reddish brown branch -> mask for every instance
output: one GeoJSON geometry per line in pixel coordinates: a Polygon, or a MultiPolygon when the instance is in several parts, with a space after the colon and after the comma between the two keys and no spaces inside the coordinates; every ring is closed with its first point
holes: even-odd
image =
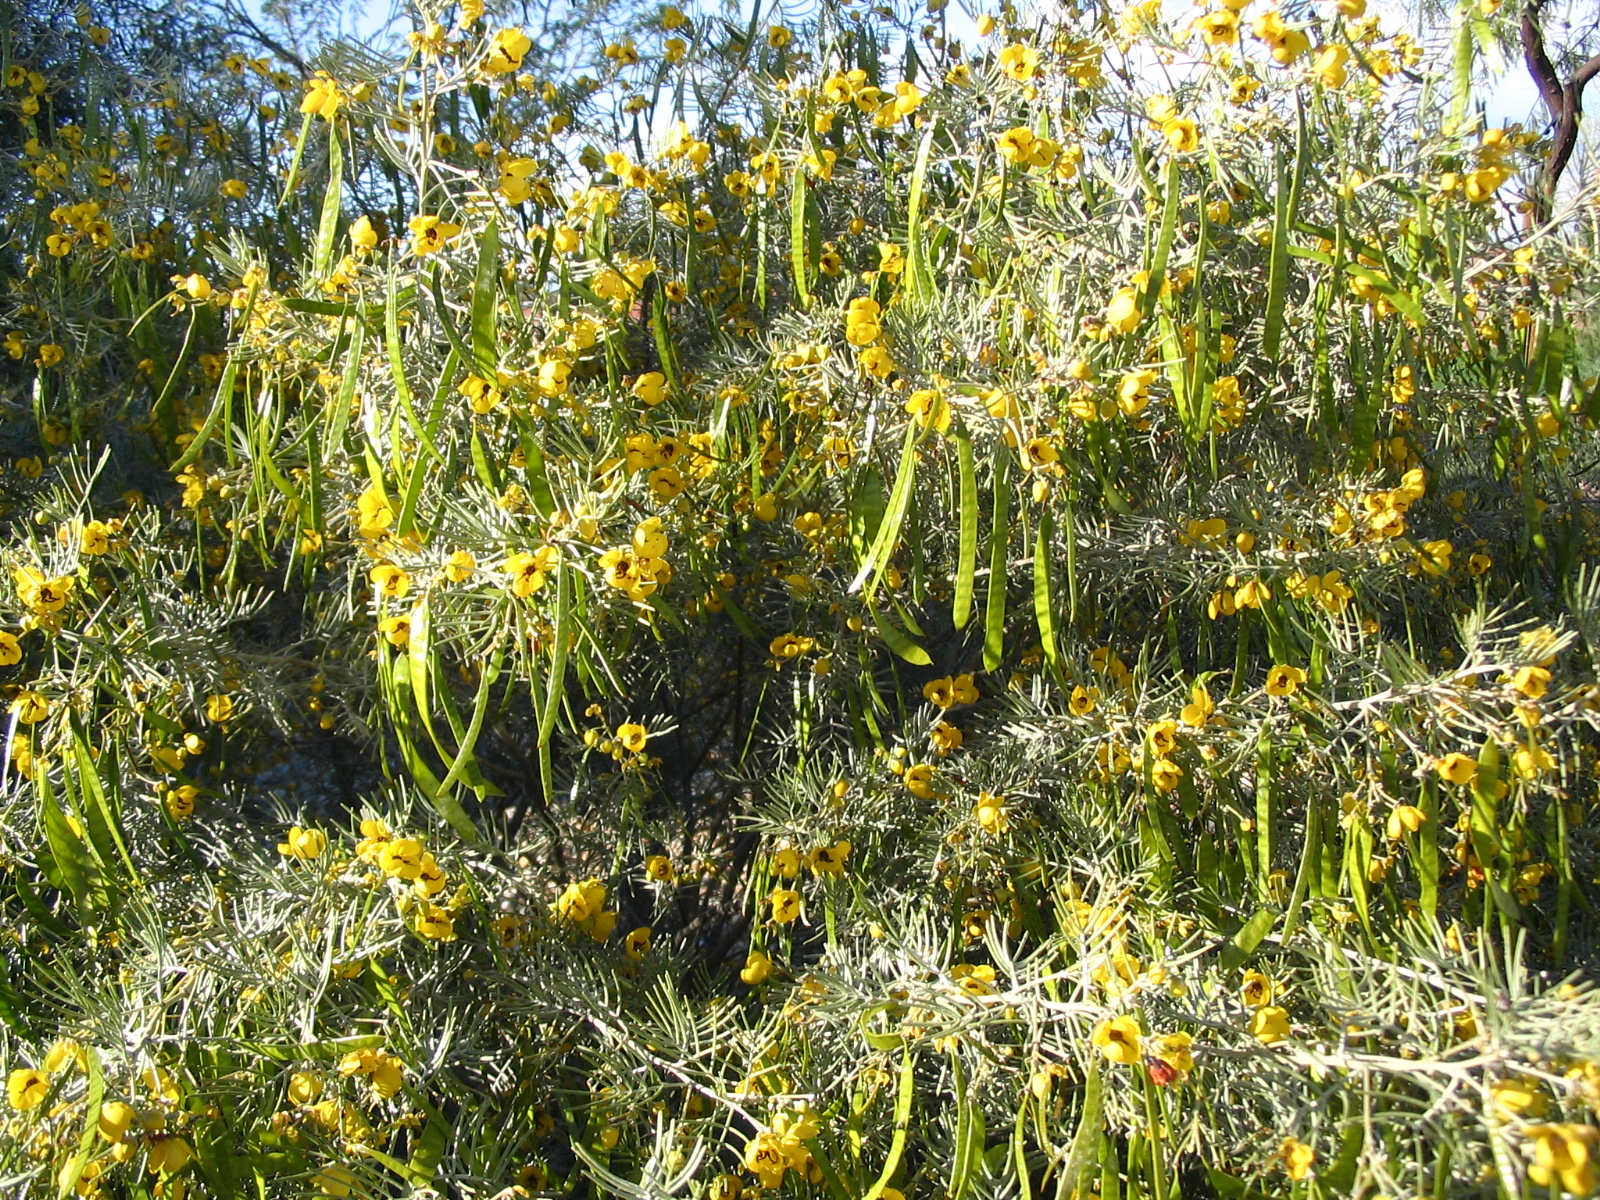
{"type": "Polygon", "coordinates": [[[1585,87],[1600,71],[1600,54],[1581,64],[1564,85],[1546,50],[1541,21],[1545,0],[1528,0],[1521,17],[1520,32],[1526,66],[1538,89],[1553,126],[1550,147],[1540,173],[1535,199],[1537,217],[1541,222],[1548,220],[1559,182],[1576,149],[1582,113],[1582,94],[1585,87]]]}
{"type": "Polygon", "coordinates": [[[1526,65],[1537,86],[1552,121],[1560,121],[1564,108],[1564,92],[1557,73],[1545,50],[1542,31],[1539,21],[1543,0],[1530,0],[1522,14],[1520,30],[1526,65]]]}

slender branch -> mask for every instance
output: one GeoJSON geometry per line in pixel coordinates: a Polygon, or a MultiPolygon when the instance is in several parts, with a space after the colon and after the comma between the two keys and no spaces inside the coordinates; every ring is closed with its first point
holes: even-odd
{"type": "Polygon", "coordinates": [[[1600,55],[1590,58],[1573,73],[1569,81],[1563,84],[1546,50],[1541,21],[1544,0],[1528,0],[1521,17],[1520,32],[1527,68],[1537,86],[1553,126],[1551,143],[1536,189],[1536,217],[1543,222],[1552,207],[1560,179],[1576,150],[1582,111],[1582,92],[1589,81],[1600,72],[1600,55]]]}
{"type": "Polygon", "coordinates": [[[1585,62],[1574,72],[1572,80],[1573,85],[1581,89],[1597,75],[1600,75],[1600,53],[1585,62]]]}
{"type": "Polygon", "coordinates": [[[262,29],[247,11],[230,4],[224,11],[229,19],[236,24],[231,33],[249,38],[294,66],[297,71],[305,75],[309,67],[302,56],[262,29]]]}
{"type": "Polygon", "coordinates": [[[1541,184],[1547,191],[1547,196],[1553,200],[1557,185],[1577,146],[1579,121],[1581,114],[1581,89],[1575,81],[1568,84],[1565,90],[1563,111],[1558,119],[1541,184]]]}
{"type": "Polygon", "coordinates": [[[1559,123],[1564,109],[1563,90],[1557,73],[1545,49],[1539,18],[1544,0],[1530,0],[1521,17],[1520,31],[1526,64],[1552,120],[1559,123]]]}

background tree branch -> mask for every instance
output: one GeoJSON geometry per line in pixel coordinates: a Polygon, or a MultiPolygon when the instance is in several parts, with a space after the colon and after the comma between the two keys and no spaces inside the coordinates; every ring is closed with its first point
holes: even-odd
{"type": "Polygon", "coordinates": [[[1536,85],[1552,122],[1551,143],[1535,189],[1536,218],[1542,222],[1548,218],[1559,183],[1576,149],[1582,114],[1582,94],[1587,84],[1600,70],[1600,55],[1593,56],[1577,67],[1564,84],[1547,51],[1543,23],[1545,0],[1529,0],[1520,20],[1520,36],[1527,68],[1536,85]]]}

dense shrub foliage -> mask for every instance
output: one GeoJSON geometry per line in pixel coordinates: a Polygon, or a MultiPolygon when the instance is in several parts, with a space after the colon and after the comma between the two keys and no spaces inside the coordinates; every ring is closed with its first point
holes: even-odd
{"type": "Polygon", "coordinates": [[[1580,186],[1548,215],[1530,202],[1540,131],[1486,126],[1472,93],[1474,50],[1492,35],[1492,3],[1410,36],[1355,1],[1007,10],[978,21],[826,1],[807,18],[644,11],[588,67],[468,0],[422,12],[400,53],[336,43],[304,68],[239,53],[163,73],[129,68],[106,25],[21,20],[1,44],[5,394],[0,669],[10,720],[0,792],[0,1068],[9,1078],[0,1174],[17,1194],[129,1197],[336,1195],[932,1198],[1586,1195],[1595,1190],[1600,1066],[1595,924],[1600,396],[1592,356],[1596,209],[1580,186]]]}

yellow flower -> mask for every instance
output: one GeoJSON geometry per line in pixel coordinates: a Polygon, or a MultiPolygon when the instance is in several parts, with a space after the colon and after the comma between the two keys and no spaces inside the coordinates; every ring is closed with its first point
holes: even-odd
{"type": "Polygon", "coordinates": [[[477,566],[475,558],[468,550],[457,550],[448,557],[443,568],[446,578],[453,583],[463,583],[470,579],[477,566]]]}
{"type": "Polygon", "coordinates": [[[800,893],[792,889],[777,888],[772,891],[769,897],[772,919],[776,924],[787,924],[792,922],[799,916],[801,901],[800,893]]]}
{"type": "Polygon", "coordinates": [[[16,1068],[8,1076],[7,1092],[10,1105],[16,1111],[27,1111],[43,1103],[49,1093],[51,1085],[49,1076],[41,1071],[29,1068],[16,1068]]]}
{"type": "Polygon", "coordinates": [[[152,1098],[170,1104],[175,1104],[180,1097],[180,1090],[177,1082],[166,1068],[158,1066],[144,1068],[139,1077],[148,1090],[152,1098]]]}
{"type": "Polygon", "coordinates": [[[1280,1006],[1266,1005],[1256,1009],[1251,1016],[1248,1027],[1250,1034],[1265,1044],[1272,1044],[1284,1040],[1290,1036],[1291,1028],[1287,1011],[1280,1006]]]}
{"type": "Polygon", "coordinates": [[[501,392],[495,384],[473,373],[468,376],[457,388],[458,393],[469,400],[469,406],[473,412],[482,415],[489,413],[501,403],[503,397],[501,392]]]}
{"type": "Polygon", "coordinates": [[[1026,165],[1031,161],[1036,137],[1031,128],[1019,126],[1010,129],[999,135],[996,141],[998,150],[1006,162],[1013,165],[1020,164],[1026,165]]]}
{"type": "Polygon", "coordinates": [[[408,574],[402,569],[389,564],[381,564],[369,570],[368,579],[373,583],[378,594],[384,597],[397,599],[405,596],[409,590],[410,579],[408,574]]]}
{"type": "Polygon", "coordinates": [[[485,69],[493,74],[510,74],[520,69],[524,57],[532,47],[531,39],[519,28],[499,30],[491,40],[488,54],[484,63],[485,69]]]}
{"type": "Polygon", "coordinates": [[[20,603],[37,616],[60,612],[76,585],[76,577],[68,576],[47,578],[40,572],[30,567],[17,567],[12,571],[20,603]]]}
{"type": "Polygon", "coordinates": [[[986,791],[981,791],[973,810],[973,817],[983,831],[992,835],[1004,833],[1008,828],[1008,818],[1003,797],[995,796],[986,791]]]}
{"type": "Polygon", "coordinates": [[[392,647],[405,647],[409,645],[411,626],[410,614],[400,614],[384,618],[378,622],[378,632],[392,647]]]}
{"type": "Polygon", "coordinates": [[[1141,1060],[1141,1033],[1137,1019],[1131,1016],[1124,1015],[1102,1021],[1092,1033],[1091,1042],[1111,1062],[1123,1065],[1133,1065],[1141,1060]]]}
{"type": "Polygon", "coordinates": [[[338,1068],[340,1074],[346,1076],[366,1075],[375,1093],[382,1099],[392,1098],[404,1084],[404,1064],[400,1059],[381,1049],[368,1048],[347,1053],[340,1061],[338,1068]]]}
{"type": "Polygon", "coordinates": [[[1009,77],[1020,82],[1031,80],[1038,70],[1039,60],[1038,51],[1031,47],[1021,44],[1010,44],[1000,52],[998,61],[1002,71],[1009,77]]]}
{"type": "Polygon", "coordinates": [[[19,723],[27,725],[35,724],[44,719],[49,714],[51,707],[50,700],[38,692],[31,689],[25,689],[16,695],[7,710],[14,715],[19,723]]]}
{"type": "Polygon", "coordinates": [[[370,1073],[373,1078],[373,1090],[383,1099],[393,1098],[405,1081],[405,1067],[395,1055],[373,1050],[373,1068],[370,1073]]]}
{"type": "Polygon", "coordinates": [[[858,360],[863,370],[874,378],[885,379],[895,370],[895,364],[892,356],[887,349],[881,346],[870,346],[861,351],[858,360]]]}
{"type": "Polygon", "coordinates": [[[1286,697],[1293,695],[1306,680],[1307,676],[1305,671],[1296,667],[1279,664],[1269,669],[1265,686],[1266,693],[1271,696],[1286,697]]]}
{"type": "Polygon", "coordinates": [[[1164,756],[1172,753],[1177,748],[1177,723],[1170,720],[1163,720],[1152,723],[1146,730],[1146,738],[1156,754],[1164,756]]]}
{"type": "Polygon", "coordinates": [[[808,858],[808,865],[814,874],[838,877],[844,873],[846,862],[853,848],[848,840],[841,839],[830,846],[819,846],[812,851],[808,858]]]}
{"type": "Polygon", "coordinates": [[[416,879],[420,872],[423,856],[425,852],[422,842],[418,839],[405,837],[387,840],[378,852],[377,865],[388,876],[410,881],[416,879]]]}
{"type": "Polygon", "coordinates": [[[381,820],[369,818],[361,821],[358,828],[362,836],[356,847],[356,854],[363,861],[376,865],[378,855],[391,836],[386,824],[381,820]]]}
{"type": "Polygon", "coordinates": [[[665,855],[650,855],[645,860],[644,866],[646,878],[654,882],[672,883],[675,879],[675,870],[670,858],[665,855]]]}
{"type": "Polygon", "coordinates": [[[602,912],[609,890],[597,879],[591,878],[581,883],[569,883],[552,907],[558,917],[580,924],[590,921],[602,912]]]}
{"type": "Polygon", "coordinates": [[[147,1160],[149,1168],[153,1171],[171,1174],[184,1170],[193,1157],[193,1150],[187,1141],[180,1137],[166,1137],[155,1142],[149,1149],[147,1160]]]}
{"type": "Polygon", "coordinates": [[[542,546],[531,552],[520,551],[507,558],[500,568],[508,578],[508,585],[512,593],[520,598],[526,598],[543,587],[546,581],[546,574],[557,569],[560,561],[559,550],[550,546],[542,546]]]}
{"type": "Polygon", "coordinates": [[[116,1144],[122,1142],[137,1119],[137,1113],[131,1104],[120,1101],[108,1101],[101,1106],[97,1127],[98,1135],[109,1143],[116,1144]]]}
{"type": "Polygon", "coordinates": [[[1407,832],[1416,833],[1427,820],[1427,814],[1421,809],[1412,805],[1398,805],[1390,814],[1386,822],[1386,836],[1393,841],[1398,841],[1407,832]]]}
{"type": "Polygon", "coordinates": [[[773,639],[769,645],[769,651],[775,659],[782,660],[792,659],[809,652],[815,648],[815,639],[790,633],[784,633],[773,639]]]}
{"type": "Polygon", "coordinates": [[[541,395],[548,397],[555,397],[565,394],[568,389],[572,366],[561,357],[549,357],[541,360],[536,381],[536,385],[541,395]]]}
{"type": "Polygon", "coordinates": [[[1586,1196],[1595,1191],[1597,1185],[1596,1168],[1593,1160],[1598,1131],[1592,1126],[1573,1124],[1545,1124],[1528,1126],[1521,1132],[1534,1142],[1533,1162],[1528,1165],[1528,1178],[1539,1186],[1554,1188],[1558,1182],[1562,1189],[1576,1196],[1586,1196]]]}
{"type": "Polygon", "coordinates": [[[933,428],[940,433],[947,432],[951,424],[953,413],[951,407],[940,392],[932,389],[920,389],[913,392],[905,405],[905,411],[912,416],[916,424],[922,428],[933,428]]]}
{"type": "Polygon", "coordinates": [[[1030,439],[1023,448],[1023,458],[1030,470],[1038,470],[1059,463],[1060,453],[1054,441],[1048,437],[1040,435],[1030,439]]]}
{"type": "Polygon", "coordinates": [[[413,237],[412,250],[419,259],[440,250],[461,231],[459,225],[443,221],[436,215],[421,215],[410,218],[407,225],[413,237]]]}
{"type": "Polygon", "coordinates": [[[649,517],[636,526],[632,538],[632,550],[642,559],[650,560],[659,558],[668,551],[668,535],[662,528],[662,519],[658,517],[649,517]]]}
{"type": "Polygon", "coordinates": [[[194,814],[198,791],[193,785],[186,784],[168,790],[164,799],[164,807],[173,820],[186,820],[194,814]]]}
{"type": "Polygon", "coordinates": [[[224,694],[214,694],[207,698],[205,709],[207,719],[218,724],[225,723],[232,718],[235,710],[235,704],[232,697],[224,694]]]}
{"type": "Polygon", "coordinates": [[[1301,1181],[1307,1176],[1315,1160],[1315,1151],[1313,1147],[1290,1137],[1283,1140],[1278,1155],[1289,1178],[1294,1181],[1301,1181]]]}
{"type": "Polygon", "coordinates": [[[862,296],[851,301],[846,311],[846,338],[849,343],[856,346],[866,346],[876,341],[881,333],[879,318],[881,308],[877,301],[862,296]]]}
{"type": "Polygon", "coordinates": [[[618,743],[626,750],[634,754],[642,753],[646,747],[649,737],[649,733],[643,725],[634,723],[625,723],[617,726],[616,735],[618,743]]]}
{"type": "Polygon", "coordinates": [[[394,521],[395,515],[382,490],[374,485],[365,490],[357,500],[358,530],[362,537],[371,539],[381,537],[394,521]]]}
{"type": "Polygon", "coordinates": [[[1451,752],[1436,762],[1435,768],[1440,777],[1454,784],[1463,785],[1472,783],[1476,777],[1478,769],[1477,759],[1462,752],[1451,752]]]}
{"type": "Polygon", "coordinates": [[[1183,769],[1171,760],[1157,757],[1151,765],[1151,781],[1157,791],[1164,794],[1173,791],[1179,784],[1184,774],[1183,769]]]}
{"type": "MultiPolygon", "coordinates": [[[[99,1195],[99,1178],[104,1172],[109,1164],[106,1159],[91,1159],[83,1164],[75,1184],[71,1184],[71,1188],[78,1196],[91,1197],[99,1195]]],[[[70,1162],[62,1166],[58,1175],[58,1188],[64,1193],[71,1182],[72,1166],[70,1162]]]]}
{"type": "Polygon", "coordinates": [[[994,982],[997,976],[994,967],[984,964],[964,964],[956,964],[951,970],[951,978],[966,992],[976,998],[995,994],[994,982]]]}
{"type": "Polygon", "coordinates": [[[1215,706],[1204,683],[1196,683],[1191,690],[1191,702],[1180,711],[1180,720],[1186,725],[1199,728],[1205,725],[1215,711],[1215,706]]]}
{"type": "Polygon", "coordinates": [[[1536,700],[1542,698],[1546,693],[1552,677],[1549,670],[1540,666],[1524,666],[1516,670],[1512,677],[1511,682],[1513,688],[1527,698],[1536,700]]]}
{"type": "Polygon", "coordinates": [[[1552,755],[1543,746],[1531,741],[1525,746],[1520,747],[1513,756],[1513,768],[1519,777],[1525,779],[1532,779],[1541,774],[1554,771],[1556,764],[1552,755]]]}
{"type": "Polygon", "coordinates": [[[445,872],[438,864],[431,853],[424,852],[413,885],[415,891],[425,897],[432,897],[442,891],[447,884],[448,878],[445,872]]]}
{"type": "Polygon", "coordinates": [[[1496,164],[1483,167],[1467,174],[1463,182],[1463,193],[1468,201],[1474,203],[1486,203],[1492,199],[1497,191],[1510,177],[1510,172],[1506,167],[1496,164]]]}
{"type": "Polygon", "coordinates": [[[1309,37],[1301,30],[1287,28],[1277,10],[1272,10],[1255,19],[1252,26],[1255,36],[1269,47],[1274,62],[1281,66],[1288,66],[1310,49],[1309,37]]]}
{"type": "Polygon", "coordinates": [[[769,977],[773,970],[773,964],[770,958],[759,950],[752,950],[748,953],[746,963],[740,972],[740,977],[743,982],[752,986],[759,984],[769,977]]]}
{"type": "Polygon", "coordinates": [[[1327,88],[1334,89],[1344,86],[1347,77],[1346,62],[1349,56],[1348,48],[1341,44],[1330,44],[1320,49],[1313,60],[1311,71],[1321,85],[1327,88]]]}
{"type": "Polygon", "coordinates": [[[320,1096],[323,1084],[319,1075],[298,1070],[291,1075],[287,1090],[288,1099],[294,1104],[303,1105],[312,1103],[320,1096]]]}
{"type": "Polygon", "coordinates": [[[289,831],[284,842],[278,844],[277,849],[283,857],[307,860],[320,856],[326,848],[326,837],[321,831],[314,829],[304,829],[294,825],[289,831]]]}
{"type": "Polygon", "coordinates": [[[303,114],[310,113],[331,121],[336,114],[343,100],[343,94],[337,82],[325,71],[317,71],[313,77],[306,85],[307,91],[298,110],[303,114]]]}
{"type": "Polygon", "coordinates": [[[934,794],[933,773],[934,769],[931,764],[917,764],[906,769],[902,781],[907,790],[920,799],[930,799],[934,794]]]}
{"type": "Polygon", "coordinates": [[[1180,1077],[1185,1077],[1194,1070],[1195,1063],[1192,1052],[1193,1038],[1188,1032],[1179,1031],[1152,1038],[1150,1052],[1153,1056],[1179,1073],[1180,1077]]]}
{"type": "Polygon", "coordinates": [[[1434,540],[1424,544],[1416,553],[1417,562],[1422,571],[1435,576],[1447,574],[1450,569],[1453,544],[1447,540],[1434,540]]]}
{"type": "Polygon", "coordinates": [[[665,400],[667,392],[667,383],[664,374],[658,371],[651,371],[643,374],[633,383],[632,394],[648,406],[654,407],[665,400]]]}
{"type": "Polygon", "coordinates": [[[945,755],[961,747],[964,741],[964,735],[961,729],[945,721],[939,721],[930,732],[929,737],[930,743],[938,754],[945,755]]]}
{"type": "Polygon", "coordinates": [[[453,920],[448,910],[436,904],[427,903],[420,906],[417,915],[416,931],[419,936],[432,940],[447,941],[455,939],[453,920]]]}
{"type": "Polygon", "coordinates": [[[903,118],[916,110],[920,106],[923,97],[920,88],[906,80],[896,84],[893,105],[894,111],[897,117],[903,118]]]}
{"type": "Polygon", "coordinates": [[[350,239],[355,248],[360,252],[370,251],[378,246],[379,238],[378,232],[367,215],[362,215],[351,226],[349,232],[350,239]]]}
{"type": "Polygon", "coordinates": [[[1134,416],[1143,411],[1148,403],[1148,389],[1157,377],[1157,373],[1149,368],[1126,372],[1120,379],[1118,385],[1118,405],[1127,416],[1134,416]]]}
{"type": "Polygon", "coordinates": [[[17,636],[8,632],[0,631],[0,666],[14,665],[21,660],[22,654],[21,646],[17,636]]]}
{"type": "Polygon", "coordinates": [[[1206,14],[1195,21],[1193,27],[1201,36],[1203,41],[1209,45],[1234,45],[1237,41],[1238,35],[1239,15],[1230,9],[1224,8],[1206,14]]]}
{"type": "Polygon", "coordinates": [[[602,569],[603,577],[608,585],[631,595],[638,593],[641,599],[655,590],[653,579],[646,579],[640,559],[628,548],[614,547],[601,554],[596,562],[602,569]]]}
{"type": "Polygon", "coordinates": [[[1197,127],[1191,119],[1174,117],[1163,122],[1160,129],[1163,139],[1168,148],[1175,153],[1184,154],[1190,153],[1198,148],[1199,140],[1197,127]]]}
{"type": "Polygon", "coordinates": [[[43,1070],[48,1074],[53,1074],[74,1066],[81,1070],[87,1068],[87,1055],[82,1045],[73,1039],[63,1038],[54,1043],[43,1061],[43,1070]]]}
{"type": "Polygon", "coordinates": [[[623,946],[624,951],[629,958],[636,960],[642,959],[649,951],[651,944],[651,929],[647,926],[642,926],[630,931],[624,939],[623,946]]]}
{"type": "Polygon", "coordinates": [[[606,56],[615,60],[618,66],[627,66],[636,64],[639,60],[638,51],[632,38],[626,38],[620,43],[609,44],[605,49],[606,56]]]}
{"type": "Polygon", "coordinates": [[[1119,333],[1128,333],[1139,325],[1143,315],[1139,305],[1139,292],[1134,288],[1125,286],[1117,290],[1108,306],[1106,318],[1109,325],[1119,333]]]}
{"type": "Polygon", "coordinates": [[[776,1190],[781,1186],[785,1174],[791,1167],[792,1150],[775,1131],[761,1131],[747,1144],[744,1162],[746,1170],[756,1175],[763,1189],[776,1190]]]}
{"type": "Polygon", "coordinates": [[[1525,1076],[1517,1075],[1491,1082],[1490,1088],[1495,1114],[1502,1119],[1514,1119],[1528,1117],[1541,1118],[1548,1109],[1548,1102],[1538,1081],[1525,1076]]]}

